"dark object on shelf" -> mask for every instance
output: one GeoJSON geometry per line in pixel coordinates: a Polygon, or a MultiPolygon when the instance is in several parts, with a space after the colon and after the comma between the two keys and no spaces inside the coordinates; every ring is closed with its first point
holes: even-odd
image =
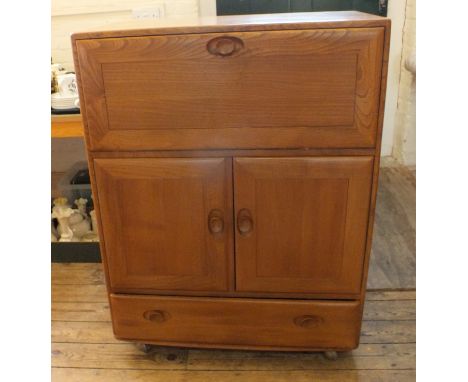
{"type": "Polygon", "coordinates": [[[55,115],[59,115],[76,114],[80,114],[80,108],[66,109],[60,110],[62,109],[57,109],[51,108],[51,114],[55,115]]]}
{"type": "Polygon", "coordinates": [[[100,251],[98,242],[93,242],[89,243],[83,242],[56,242],[51,244],[51,262],[56,263],[100,263],[101,261],[100,251]]]}
{"type": "Polygon", "coordinates": [[[77,185],[89,185],[90,183],[89,169],[82,169],[77,172],[70,181],[70,184],[77,185]]]}
{"type": "Polygon", "coordinates": [[[73,204],[76,199],[83,198],[88,200],[87,206],[89,210],[93,209],[93,201],[91,197],[92,194],[88,167],[86,162],[77,162],[65,173],[58,183],[58,190],[61,196],[66,197],[69,203],[74,208],[73,204]]]}
{"type": "Polygon", "coordinates": [[[230,15],[251,14],[274,13],[303,12],[336,11],[355,10],[382,16],[386,16],[388,0],[217,0],[216,4],[217,8],[217,15],[230,15]]]}

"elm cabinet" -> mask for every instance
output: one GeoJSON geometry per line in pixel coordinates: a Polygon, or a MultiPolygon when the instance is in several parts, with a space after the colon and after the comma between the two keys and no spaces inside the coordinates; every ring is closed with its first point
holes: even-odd
{"type": "Polygon", "coordinates": [[[72,39],[93,188],[101,235],[101,247],[115,335],[120,339],[159,345],[276,350],[308,350],[341,351],[358,347],[367,276],[377,184],[390,26],[388,19],[356,12],[334,12],[220,17],[185,26],[147,28],[138,21],[109,30],[75,33],[72,39]]]}

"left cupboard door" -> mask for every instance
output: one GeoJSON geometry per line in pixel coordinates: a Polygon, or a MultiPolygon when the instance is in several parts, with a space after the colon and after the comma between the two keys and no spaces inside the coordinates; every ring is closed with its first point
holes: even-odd
{"type": "Polygon", "coordinates": [[[111,288],[117,290],[214,291],[229,291],[233,276],[232,207],[232,159],[220,158],[132,158],[122,159],[100,158],[94,160],[95,177],[105,252],[111,288]]]}

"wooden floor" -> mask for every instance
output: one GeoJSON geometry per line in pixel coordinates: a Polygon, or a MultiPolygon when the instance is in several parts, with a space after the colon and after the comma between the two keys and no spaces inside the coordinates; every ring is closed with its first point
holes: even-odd
{"type": "Polygon", "coordinates": [[[52,371],[53,381],[75,382],[104,381],[121,382],[142,381],[163,382],[234,381],[286,381],[290,382],[315,381],[415,381],[415,291],[380,291],[368,292],[360,346],[356,351],[342,354],[337,361],[325,360],[321,354],[307,353],[286,353],[192,350],[176,348],[160,348],[151,354],[144,354],[132,344],[114,339],[111,326],[109,308],[100,264],[66,264],[54,263],[52,267],[52,371]]]}
{"type": "Polygon", "coordinates": [[[381,168],[380,175],[376,209],[373,242],[368,281],[368,289],[416,289],[416,177],[415,172],[405,167],[397,166],[384,161],[384,167],[381,168]]]}

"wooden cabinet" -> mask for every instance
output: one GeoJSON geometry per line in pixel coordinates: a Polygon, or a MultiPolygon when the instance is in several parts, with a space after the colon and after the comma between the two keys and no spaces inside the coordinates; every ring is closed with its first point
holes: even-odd
{"type": "Polygon", "coordinates": [[[142,28],[139,22],[112,30],[75,33],[72,38],[94,196],[100,227],[101,247],[115,333],[118,338],[164,345],[282,350],[350,350],[358,345],[371,242],[379,163],[389,39],[389,20],[356,12],[329,13],[221,17],[185,27],[142,28]]]}

